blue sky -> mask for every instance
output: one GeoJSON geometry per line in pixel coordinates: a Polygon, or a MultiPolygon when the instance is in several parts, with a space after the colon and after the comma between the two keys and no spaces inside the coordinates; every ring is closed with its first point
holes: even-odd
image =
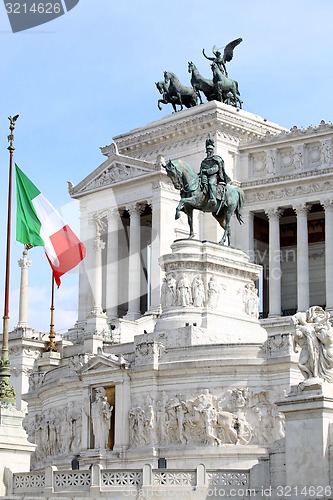
{"type": "MultiPolygon", "coordinates": [[[[112,0],[80,0],[77,6],[65,15],[40,27],[15,34],[11,32],[4,5],[0,5],[1,86],[0,141],[0,165],[3,180],[0,184],[0,227],[5,235],[8,167],[8,116],[19,113],[15,135],[15,161],[74,228],[78,228],[77,204],[68,196],[66,180],[71,180],[75,185],[103,161],[99,148],[111,142],[113,136],[163,117],[171,112],[171,107],[164,106],[162,112],[157,109],[158,94],[154,82],[162,79],[164,69],[174,72],[184,84],[189,84],[187,62],[192,60],[204,76],[210,77],[209,62],[200,54],[203,47],[208,54],[214,44],[220,47],[240,36],[244,40],[235,50],[234,58],[228,66],[229,76],[238,81],[245,109],[286,127],[317,125],[322,120],[331,121],[333,114],[332,81],[333,77],[332,36],[333,2],[329,0],[239,0],[233,3],[222,0],[211,0],[208,4],[195,0],[171,0],[162,3],[151,0],[127,0],[121,2],[112,0]]],[[[33,328],[48,331],[49,321],[50,271],[42,250],[37,247],[29,252],[33,264],[29,271],[30,293],[29,323],[33,328]]],[[[56,330],[63,330],[75,323],[77,302],[77,273],[63,276],[61,288],[56,293],[56,330]]],[[[17,301],[20,274],[17,262],[22,253],[22,245],[12,239],[11,293],[10,314],[12,328],[18,322],[17,301]]],[[[2,237],[0,244],[0,305],[3,309],[5,241],[2,237]]]]}

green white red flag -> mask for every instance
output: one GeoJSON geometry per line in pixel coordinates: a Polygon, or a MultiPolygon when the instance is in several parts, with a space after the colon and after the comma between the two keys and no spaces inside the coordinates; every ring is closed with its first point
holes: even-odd
{"type": "Polygon", "coordinates": [[[60,277],[80,263],[86,255],[86,251],[85,247],[61,216],[39,190],[21,170],[15,165],[16,169],[17,207],[16,236],[16,240],[31,247],[38,246],[44,246],[45,252],[51,266],[57,286],[59,287],[61,283],[60,277]]]}

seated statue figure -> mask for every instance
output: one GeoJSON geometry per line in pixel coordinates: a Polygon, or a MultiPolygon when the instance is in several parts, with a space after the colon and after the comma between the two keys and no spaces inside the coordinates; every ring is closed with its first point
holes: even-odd
{"type": "Polygon", "coordinates": [[[297,344],[301,349],[298,366],[306,379],[318,377],[329,382],[333,382],[333,328],[329,322],[330,314],[318,306],[312,306],[305,313],[299,312],[293,316],[292,320],[296,327],[294,335],[294,348],[297,353],[297,344]]]}

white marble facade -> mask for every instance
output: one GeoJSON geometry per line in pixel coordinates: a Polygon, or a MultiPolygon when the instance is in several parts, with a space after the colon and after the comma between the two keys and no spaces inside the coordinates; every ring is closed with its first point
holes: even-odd
{"type": "MultiPolygon", "coordinates": [[[[201,106],[172,115],[114,138],[113,143],[100,149],[107,159],[88,176],[76,185],[70,184],[70,195],[81,203],[81,238],[87,246],[87,256],[80,267],[78,321],[58,343],[61,354],[41,354],[41,342],[29,346],[36,345],[35,363],[28,369],[29,387],[24,399],[29,405],[25,425],[31,441],[38,444],[31,461],[35,470],[51,465],[67,469],[74,456],[79,455],[80,469],[98,463],[107,468],[143,468],[148,462],[157,468],[158,458],[166,458],[169,468],[196,468],[199,462],[209,469],[256,470],[258,486],[263,486],[266,472],[275,484],[287,484],[286,463],[297,466],[288,456],[296,442],[293,404],[297,405],[297,423],[307,420],[314,392],[325,412],[329,406],[331,366],[325,376],[304,385],[305,346],[299,359],[301,322],[307,323],[305,312],[314,306],[329,313],[333,308],[332,268],[333,264],[332,218],[333,210],[332,149],[333,125],[324,123],[315,128],[286,130],[255,115],[214,101],[201,106]],[[227,174],[245,191],[244,225],[233,224],[232,247],[220,247],[221,230],[209,214],[195,214],[195,240],[187,240],[188,230],[185,214],[176,222],[174,216],[179,196],[163,169],[163,160],[182,158],[199,170],[208,133],[215,138],[216,153],[223,157],[227,174]]],[[[326,468],[331,466],[322,445],[316,456],[326,468]]],[[[314,436],[320,433],[320,412],[317,404],[318,418],[314,424],[314,436]]],[[[329,420],[325,417],[325,436],[330,446],[329,420]]],[[[329,342],[328,325],[318,333],[329,342]]],[[[311,434],[311,424],[301,437],[311,434]]],[[[304,333],[313,327],[303,323],[304,333]]],[[[307,478],[304,467],[300,477],[307,478]]]]}

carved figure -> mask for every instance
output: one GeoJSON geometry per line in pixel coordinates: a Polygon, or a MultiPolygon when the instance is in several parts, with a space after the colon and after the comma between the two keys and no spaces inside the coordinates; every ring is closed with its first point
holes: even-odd
{"type": "Polygon", "coordinates": [[[245,312],[250,316],[256,318],[258,318],[259,314],[259,301],[258,292],[255,286],[252,282],[245,285],[243,293],[243,299],[245,306],[245,312]]]}
{"type": "MultiPolygon", "coordinates": [[[[198,175],[189,164],[182,160],[169,160],[165,166],[167,173],[176,189],[180,190],[180,194],[181,198],[176,209],[175,219],[178,219],[183,211],[187,216],[190,231],[189,238],[194,238],[193,225],[193,210],[196,209],[205,212],[211,212],[214,217],[219,223],[224,230],[223,237],[219,243],[223,245],[227,238],[229,247],[230,245],[231,230],[230,225],[231,216],[235,214],[240,224],[243,223],[241,212],[244,202],[244,195],[243,190],[235,186],[227,184],[221,188],[218,183],[215,195],[214,191],[214,184],[215,180],[211,182],[212,195],[208,194],[208,179],[206,187],[202,181],[202,175],[198,175]],[[216,203],[214,203],[214,194],[216,198],[216,203]]],[[[211,174],[207,171],[212,167],[220,166],[223,163],[217,160],[217,155],[207,159],[206,168],[207,178],[211,174]]],[[[212,147],[214,143],[211,138],[209,138],[212,147]]],[[[224,180],[229,182],[227,176],[224,180]]]]}
{"type": "Polygon", "coordinates": [[[326,312],[320,306],[312,306],[304,313],[298,312],[291,318],[296,328],[294,335],[294,349],[296,353],[298,344],[301,349],[298,366],[306,379],[315,377],[319,377],[329,382],[333,382],[333,328],[330,323],[330,314],[326,312]]]}
{"type": "Polygon", "coordinates": [[[233,52],[234,48],[242,42],[242,38],[238,38],[228,43],[224,48],[223,57],[221,51],[222,50],[213,45],[212,51],[215,57],[210,57],[205,54],[205,50],[203,48],[202,52],[205,58],[209,60],[214,62],[219,68],[222,73],[228,76],[226,68],[226,62],[230,62],[233,57],[233,52]]]}
{"type": "Polygon", "coordinates": [[[216,308],[217,306],[219,289],[218,291],[218,285],[216,279],[212,276],[209,281],[208,284],[207,296],[208,295],[207,301],[207,305],[212,308],[216,308]]]}
{"type": "Polygon", "coordinates": [[[177,301],[179,306],[187,306],[192,304],[192,296],[190,283],[185,273],[183,273],[179,279],[177,285],[177,301]]]}
{"type": "Polygon", "coordinates": [[[161,302],[162,308],[165,308],[170,307],[176,304],[177,297],[176,284],[176,280],[173,275],[168,275],[170,276],[163,278],[163,283],[161,289],[161,302]]]}
{"type": "Polygon", "coordinates": [[[95,400],[91,405],[91,413],[93,429],[95,448],[104,449],[108,447],[108,437],[110,426],[110,421],[113,409],[107,401],[105,389],[102,387],[96,389],[95,400]]]}
{"type": "Polygon", "coordinates": [[[200,276],[196,276],[193,281],[192,285],[193,295],[193,305],[196,307],[202,307],[204,306],[205,298],[205,290],[203,281],[201,277],[200,276]]]}

